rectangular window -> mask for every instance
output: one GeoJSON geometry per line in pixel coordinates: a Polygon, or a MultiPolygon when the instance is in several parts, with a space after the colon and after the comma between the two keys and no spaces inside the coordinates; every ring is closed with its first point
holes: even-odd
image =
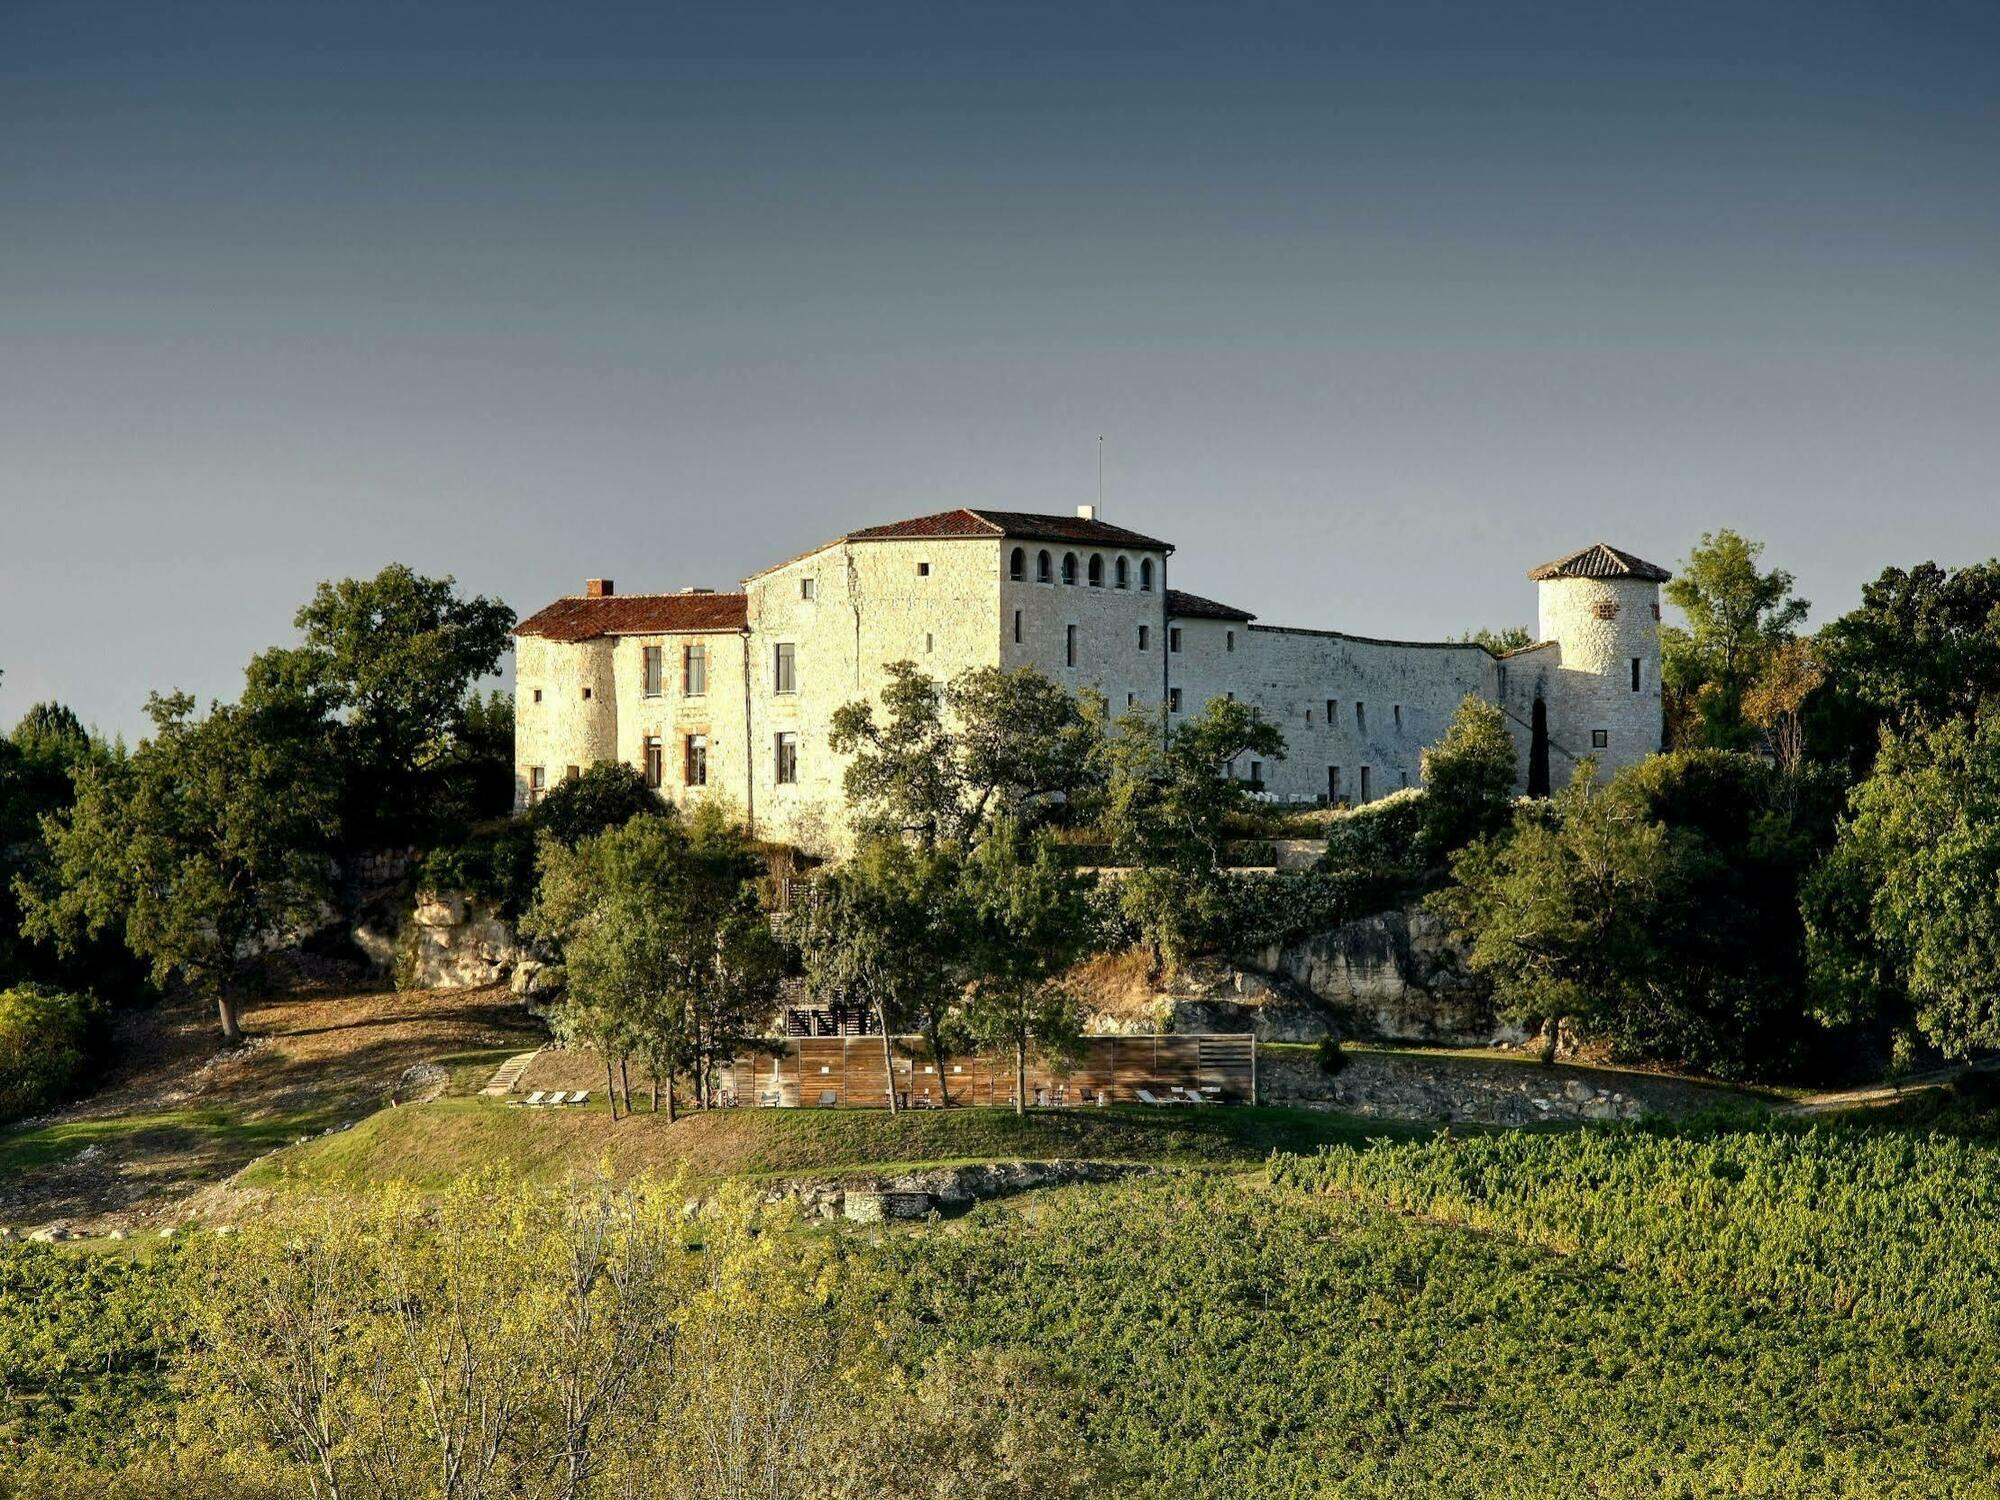
{"type": "Polygon", "coordinates": [[[932,632],[926,632],[924,649],[926,654],[931,654],[934,649],[934,637],[932,632]]]}
{"type": "Polygon", "coordinates": [[[778,785],[793,785],[797,783],[797,737],[794,732],[778,732],[775,738],[775,780],[778,785]]]}
{"type": "Polygon", "coordinates": [[[1407,771],[1399,771],[1399,787],[1406,790],[1409,786],[1409,776],[1407,771]]]}
{"type": "Polygon", "coordinates": [[[1357,700],[1355,704],[1355,723],[1357,732],[1366,734],[1365,704],[1357,700]]]}
{"type": "Polygon", "coordinates": [[[657,645],[648,645],[642,649],[643,675],[643,692],[646,697],[657,697],[662,693],[663,670],[663,649],[657,645]]]}
{"type": "Polygon", "coordinates": [[[1341,788],[1340,767],[1329,765],[1327,769],[1327,794],[1329,803],[1338,802],[1341,796],[1341,788]]]}
{"type": "Polygon", "coordinates": [[[781,643],[774,646],[774,666],[773,689],[776,693],[787,694],[796,692],[795,647],[794,643],[781,643]]]}
{"type": "Polygon", "coordinates": [[[1371,768],[1366,765],[1359,768],[1359,798],[1362,803],[1368,802],[1371,797],[1371,768]]]}
{"type": "Polygon", "coordinates": [[[1022,614],[1021,610],[1014,610],[1013,615],[1013,642],[1019,645],[1022,641],[1022,614]]]}
{"type": "Polygon", "coordinates": [[[688,696],[703,696],[706,691],[706,645],[695,644],[684,647],[683,660],[683,693],[688,696]]]}
{"type": "Polygon", "coordinates": [[[1591,739],[1592,747],[1596,749],[1608,748],[1608,731],[1603,729],[1597,729],[1592,731],[1591,739]]]}
{"type": "Polygon", "coordinates": [[[580,766],[571,763],[565,767],[564,780],[572,782],[577,781],[580,777],[580,766]]]}
{"type": "Polygon", "coordinates": [[[706,786],[708,768],[707,755],[708,748],[706,735],[690,734],[684,740],[684,784],[691,787],[706,786]]]}
{"type": "Polygon", "coordinates": [[[656,736],[649,736],[644,739],[644,759],[643,768],[645,784],[650,788],[659,788],[663,781],[663,751],[661,739],[656,736]]]}
{"type": "Polygon", "coordinates": [[[800,580],[800,598],[805,601],[813,601],[816,596],[816,579],[812,577],[805,577],[800,580]]]}
{"type": "Polygon", "coordinates": [[[1127,703],[1128,709],[1136,706],[1136,693],[1128,692],[1127,697],[1127,703]]]}
{"type": "Polygon", "coordinates": [[[1066,627],[1066,665],[1073,667],[1077,664],[1077,627],[1072,623],[1066,627]]]}
{"type": "Polygon", "coordinates": [[[1141,624],[1138,628],[1138,649],[1145,652],[1149,646],[1149,627],[1141,624]]]}
{"type": "Polygon", "coordinates": [[[1399,703],[1392,706],[1393,727],[1399,733],[1402,728],[1402,707],[1399,703]]]}
{"type": "Polygon", "coordinates": [[[1308,728],[1313,724],[1313,711],[1309,708],[1305,710],[1305,723],[1308,728]]]}
{"type": "Polygon", "coordinates": [[[1336,726],[1336,699],[1327,699],[1325,705],[1325,724],[1330,729],[1336,726]]]}
{"type": "Polygon", "coordinates": [[[587,702],[593,698],[593,687],[586,686],[582,688],[581,697],[587,702]]]}
{"type": "Polygon", "coordinates": [[[1182,648],[1182,632],[1180,627],[1170,627],[1169,634],[1169,653],[1179,653],[1182,648]]]}
{"type": "Polygon", "coordinates": [[[528,801],[530,805],[537,803],[546,792],[546,768],[542,766],[534,766],[529,769],[528,801]]]}
{"type": "Polygon", "coordinates": [[[1252,760],[1250,767],[1249,783],[1253,790],[1261,790],[1263,785],[1263,762],[1252,760]]]}
{"type": "Polygon", "coordinates": [[[1235,645],[1235,631],[1233,629],[1225,631],[1225,638],[1226,652],[1233,653],[1235,645]]]}
{"type": "Polygon", "coordinates": [[[1641,658],[1631,658],[1630,663],[1630,673],[1631,689],[1634,693],[1641,691],[1641,658]]]}
{"type": "Polygon", "coordinates": [[[1181,713],[1183,701],[1181,687],[1171,687],[1169,694],[1169,708],[1171,713],[1181,713]]]}
{"type": "Polygon", "coordinates": [[[917,574],[921,577],[929,577],[931,568],[929,561],[920,561],[917,565],[917,574]]]}
{"type": "Polygon", "coordinates": [[[535,688],[532,692],[532,701],[539,704],[542,700],[543,692],[541,688],[535,688]]]}

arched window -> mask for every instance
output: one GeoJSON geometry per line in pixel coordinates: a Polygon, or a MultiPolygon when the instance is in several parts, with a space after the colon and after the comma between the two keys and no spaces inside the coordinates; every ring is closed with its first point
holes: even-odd
{"type": "Polygon", "coordinates": [[[1025,576],[1025,554],[1024,549],[1017,547],[1011,551],[1009,570],[1009,578],[1014,581],[1022,581],[1025,576]]]}
{"type": "Polygon", "coordinates": [[[1052,581],[1052,565],[1051,554],[1046,550],[1042,550],[1038,553],[1037,566],[1037,582],[1048,583],[1052,581]]]}
{"type": "Polygon", "coordinates": [[[1151,559],[1142,559],[1140,566],[1140,590],[1146,592],[1152,591],[1153,585],[1153,565],[1151,559]]]}
{"type": "Polygon", "coordinates": [[[1115,586],[1119,589],[1127,589],[1129,585],[1129,566],[1127,557],[1121,556],[1115,560],[1114,570],[1115,586]]]}
{"type": "Polygon", "coordinates": [[[1075,553],[1065,553],[1062,562],[1062,580],[1065,585],[1074,586],[1078,579],[1078,560],[1075,553]]]}
{"type": "Polygon", "coordinates": [[[1087,580],[1090,587],[1099,588],[1103,586],[1104,573],[1102,556],[1098,554],[1092,554],[1087,565],[1087,580]]]}

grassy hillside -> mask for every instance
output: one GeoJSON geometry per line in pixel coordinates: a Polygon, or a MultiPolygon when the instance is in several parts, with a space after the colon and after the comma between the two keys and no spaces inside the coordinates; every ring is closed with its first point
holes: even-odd
{"type": "Polygon", "coordinates": [[[242,1174],[243,1186],[355,1190],[392,1180],[433,1187],[468,1171],[497,1166],[526,1182],[549,1182],[605,1165],[620,1176],[685,1169],[696,1177],[811,1175],[996,1160],[1071,1158],[1192,1165],[1260,1163],[1274,1150],[1311,1150],[1322,1145],[1427,1134],[1427,1130],[1296,1109],[1194,1109],[1124,1107],[1015,1115],[999,1109],[910,1112],[897,1117],[869,1109],[731,1110],[685,1116],[669,1126],[664,1117],[642,1114],[613,1124],[603,1108],[557,1111],[511,1108],[491,1099],[455,1097],[377,1112],[350,1129],[274,1153],[242,1174]]]}

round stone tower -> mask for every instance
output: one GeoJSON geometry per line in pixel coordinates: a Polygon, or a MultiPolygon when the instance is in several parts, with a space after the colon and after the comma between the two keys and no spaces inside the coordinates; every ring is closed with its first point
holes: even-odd
{"type": "Polygon", "coordinates": [[[1553,767],[1558,785],[1576,760],[1593,756],[1603,776],[1661,749],[1663,724],[1659,672],[1660,585],[1672,576],[1666,570],[1606,544],[1597,543],[1532,570],[1528,576],[1539,585],[1539,638],[1560,646],[1560,664],[1548,677],[1547,723],[1553,767]]]}

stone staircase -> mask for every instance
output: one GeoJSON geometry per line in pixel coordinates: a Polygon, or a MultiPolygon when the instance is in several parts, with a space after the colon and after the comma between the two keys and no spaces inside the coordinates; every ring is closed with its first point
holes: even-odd
{"type": "Polygon", "coordinates": [[[515,1092],[520,1080],[541,1049],[535,1049],[511,1056],[498,1068],[492,1078],[480,1091],[481,1096],[505,1096],[515,1092]]]}

